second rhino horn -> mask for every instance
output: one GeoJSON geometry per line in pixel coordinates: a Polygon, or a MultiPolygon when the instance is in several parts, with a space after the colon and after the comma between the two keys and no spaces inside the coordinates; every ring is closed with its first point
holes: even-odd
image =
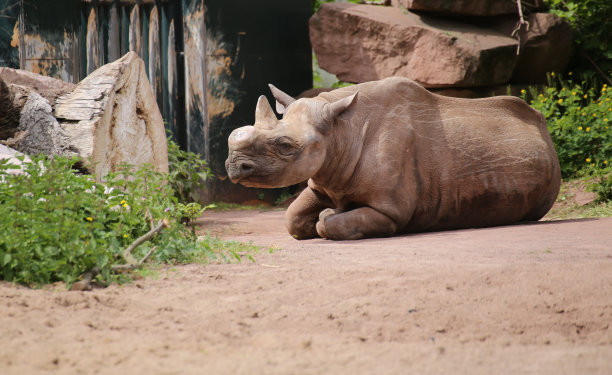
{"type": "Polygon", "coordinates": [[[276,100],[276,110],[279,114],[283,114],[288,106],[296,100],[292,97],[277,88],[273,85],[269,83],[269,87],[272,93],[276,100]]]}
{"type": "Polygon", "coordinates": [[[264,95],[261,95],[258,100],[255,113],[255,122],[254,126],[264,129],[271,129],[275,127],[278,120],[273,112],[271,107],[267,99],[264,95]]]}

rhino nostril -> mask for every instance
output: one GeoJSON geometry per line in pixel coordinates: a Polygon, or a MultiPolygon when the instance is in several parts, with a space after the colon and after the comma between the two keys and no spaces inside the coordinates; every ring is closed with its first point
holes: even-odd
{"type": "Polygon", "coordinates": [[[241,175],[246,176],[250,175],[254,170],[254,165],[253,165],[249,163],[241,163],[239,167],[240,169],[241,175]]]}

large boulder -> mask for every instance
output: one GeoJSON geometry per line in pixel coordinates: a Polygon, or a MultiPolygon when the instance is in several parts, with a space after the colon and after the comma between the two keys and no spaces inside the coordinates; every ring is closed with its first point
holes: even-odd
{"type": "MultiPolygon", "coordinates": [[[[455,0],[451,1],[447,0],[392,0],[392,4],[397,7],[409,10],[444,14],[448,14],[468,16],[491,16],[507,14],[518,14],[517,2],[514,0],[455,0]]],[[[544,8],[544,4],[543,0],[521,1],[523,6],[531,11],[544,8]]]]}
{"type": "MultiPolygon", "coordinates": [[[[556,15],[549,13],[532,13],[524,17],[529,25],[521,27],[518,35],[520,42],[520,52],[516,66],[512,76],[512,82],[529,83],[546,83],[546,72],[562,72],[570,61],[573,54],[573,39],[571,26],[556,15]]],[[[488,22],[488,26],[506,35],[510,35],[516,26],[518,20],[518,16],[504,16],[488,22]]]]}
{"type": "Polygon", "coordinates": [[[320,66],[327,71],[336,74],[339,80],[358,83],[375,80],[391,76],[401,76],[413,79],[426,87],[463,87],[486,86],[506,83],[510,80],[517,59],[516,54],[517,41],[493,30],[442,19],[419,15],[396,8],[344,3],[323,4],[319,10],[310,20],[310,38],[320,66]]]}

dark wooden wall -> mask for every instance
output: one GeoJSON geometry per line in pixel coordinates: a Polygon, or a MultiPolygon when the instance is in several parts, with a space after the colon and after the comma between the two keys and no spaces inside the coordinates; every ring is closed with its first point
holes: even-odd
{"type": "Polygon", "coordinates": [[[312,9],[312,0],[27,0],[0,0],[0,65],[24,69],[76,83],[101,65],[115,60],[130,50],[137,52],[145,62],[145,66],[168,130],[183,148],[200,154],[207,160],[218,179],[212,181],[205,199],[242,201],[264,196],[271,201],[279,192],[244,188],[225,181],[224,161],[227,155],[227,137],[234,128],[253,123],[255,105],[259,95],[266,94],[273,101],[266,84],[272,83],[294,96],[312,86],[311,51],[308,35],[308,22],[312,9]]]}

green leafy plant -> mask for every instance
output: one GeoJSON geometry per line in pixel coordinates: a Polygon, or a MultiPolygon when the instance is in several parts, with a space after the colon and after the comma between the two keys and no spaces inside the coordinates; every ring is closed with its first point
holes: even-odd
{"type": "Polygon", "coordinates": [[[598,66],[603,70],[601,73],[610,75],[612,68],[612,3],[608,0],[545,0],[546,4],[550,7],[550,11],[568,22],[574,31],[574,38],[581,55],[588,60],[589,66],[587,68],[593,69],[594,65],[598,66]]]}
{"type": "Polygon", "coordinates": [[[169,172],[168,181],[172,188],[177,199],[181,202],[192,202],[197,200],[197,193],[206,188],[206,181],[213,176],[210,169],[205,161],[197,154],[182,150],[179,145],[170,138],[167,139],[168,148],[168,152],[169,172]]]}
{"type": "MultiPolygon", "coordinates": [[[[208,236],[199,238],[180,222],[186,211],[175,208],[178,203],[167,174],[155,171],[151,166],[133,167],[125,164],[106,176],[104,184],[97,183],[92,176],[78,174],[72,168],[78,159],[34,157],[32,163],[25,163],[22,174],[9,174],[9,170],[14,167],[5,160],[0,162],[0,249],[0,279],[28,285],[35,285],[63,281],[70,287],[83,274],[93,269],[98,269],[97,280],[103,284],[117,279],[112,266],[126,262],[122,252],[138,238],[150,232],[155,223],[164,220],[165,229],[134,250],[134,257],[141,258],[156,245],[152,259],[162,262],[178,263],[228,257],[222,248],[216,248],[217,241],[208,236]]],[[[201,212],[201,207],[185,205],[190,219],[201,212]]]]}
{"type": "Polygon", "coordinates": [[[182,217],[186,219],[188,225],[190,225],[192,229],[192,232],[195,236],[195,226],[194,224],[196,219],[206,210],[211,208],[215,208],[217,206],[214,204],[210,204],[203,207],[197,202],[192,202],[187,204],[179,203],[176,206],[177,210],[178,210],[182,217]]]}
{"type": "Polygon", "coordinates": [[[573,82],[570,71],[570,79],[563,79],[554,73],[550,73],[548,85],[543,91],[533,88],[522,92],[522,98],[527,101],[536,109],[542,112],[546,118],[549,130],[559,158],[563,177],[567,178],[580,176],[592,170],[606,168],[612,161],[612,131],[609,126],[612,121],[612,89],[605,84],[599,87],[592,82],[573,82]]]}
{"type": "MultiPolygon", "coordinates": [[[[337,1],[335,0],[316,0],[314,1],[313,2],[313,13],[316,13],[322,4],[327,3],[332,3],[337,1]]],[[[359,3],[363,3],[363,1],[359,0],[348,0],[348,2],[359,4],[359,3]]]]}
{"type": "Polygon", "coordinates": [[[609,167],[598,169],[600,168],[595,168],[590,172],[593,178],[588,187],[590,191],[597,193],[599,202],[612,202],[612,167],[608,166],[609,167]]]}

